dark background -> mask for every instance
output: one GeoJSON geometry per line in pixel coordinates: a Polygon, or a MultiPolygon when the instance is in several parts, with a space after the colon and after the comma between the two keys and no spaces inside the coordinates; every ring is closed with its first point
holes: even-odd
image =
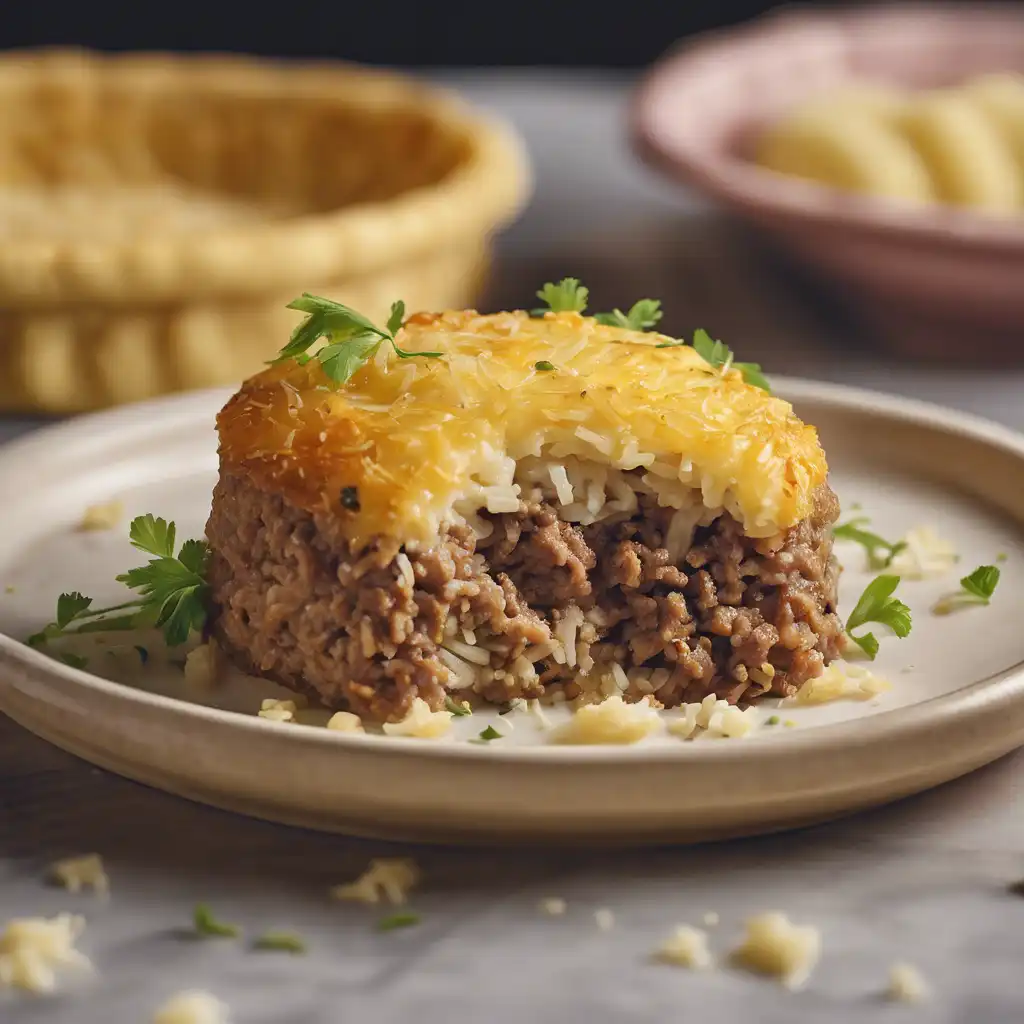
{"type": "MultiPolygon", "coordinates": [[[[439,66],[529,65],[635,67],[649,63],[678,37],[739,22],[785,4],[734,0],[514,0],[504,3],[485,0],[418,0],[303,0],[228,2],[221,0],[136,0],[132,3],[91,0],[0,0],[0,46],[80,45],[108,49],[228,50],[282,56],[333,57],[384,65],[439,66]]],[[[826,7],[838,5],[820,0],[801,7],[826,7]]]]}

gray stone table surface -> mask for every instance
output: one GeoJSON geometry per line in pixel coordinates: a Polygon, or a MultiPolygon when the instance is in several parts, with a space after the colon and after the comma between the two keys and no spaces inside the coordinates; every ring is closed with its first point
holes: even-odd
{"type": "MultiPolygon", "coordinates": [[[[286,829],[194,806],[88,767],[0,719],[0,918],[75,910],[89,919],[82,947],[96,960],[98,977],[73,993],[50,999],[0,1001],[2,1024],[127,1024],[149,1020],[158,1002],[181,988],[207,988],[228,1002],[238,1023],[421,1022],[621,1021],[768,1022],[907,1020],[1008,1024],[1023,1017],[1024,899],[1008,894],[1006,885],[1024,874],[1024,825],[1017,803],[1024,785],[1024,754],[1012,755],[972,776],[901,804],[799,833],[705,847],[638,852],[413,850],[286,829]],[[722,922],[710,932],[717,951],[736,942],[744,915],[776,908],[822,928],[825,954],[806,991],[796,994],[731,970],[695,974],[654,964],[650,952],[671,928],[715,910],[722,922]],[[328,901],[326,891],[381,854],[412,853],[426,876],[415,903],[423,924],[407,931],[377,934],[372,912],[328,901]],[[308,955],[256,954],[231,941],[196,943],[182,938],[195,902],[203,900],[253,933],[270,926],[299,930],[309,943],[308,955]],[[55,858],[90,851],[103,853],[113,881],[109,902],[45,887],[44,867],[55,858]],[[894,960],[912,961],[932,980],[936,997],[920,1009],[888,1005],[879,998],[894,960]],[[541,916],[537,902],[552,895],[568,901],[564,917],[541,916]],[[592,916],[599,907],[613,910],[615,927],[601,932],[592,916]]],[[[597,305],[621,305],[642,294],[663,298],[670,330],[703,324],[773,370],[869,386],[950,404],[1024,429],[1024,373],[976,366],[965,369],[922,368],[886,360],[821,298],[720,215],[646,173],[630,156],[622,127],[628,82],[601,75],[505,72],[444,75],[470,98],[512,118],[526,138],[536,166],[537,192],[531,208],[503,240],[490,301],[522,305],[546,278],[576,273],[591,285],[597,305]]],[[[32,422],[0,421],[0,440],[32,428],[32,422]]]]}

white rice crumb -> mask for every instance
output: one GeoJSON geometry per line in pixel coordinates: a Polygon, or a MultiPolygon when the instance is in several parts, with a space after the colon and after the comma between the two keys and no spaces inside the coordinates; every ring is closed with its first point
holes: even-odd
{"type": "Polygon", "coordinates": [[[540,912],[548,916],[561,916],[565,914],[567,909],[567,904],[564,899],[555,897],[550,897],[542,900],[539,905],[540,912]]]}
{"type": "Polygon", "coordinates": [[[123,504],[118,500],[111,501],[88,506],[84,511],[78,527],[81,531],[96,531],[109,530],[115,528],[123,518],[124,512],[123,504]]]}
{"type": "Polygon", "coordinates": [[[815,705],[841,700],[869,700],[892,688],[887,680],[875,675],[863,666],[849,663],[833,662],[818,676],[807,681],[793,697],[787,699],[788,703],[795,705],[815,705]]]}
{"type": "Polygon", "coordinates": [[[724,701],[719,701],[713,714],[709,717],[705,735],[711,738],[742,738],[752,733],[758,724],[758,713],[754,707],[743,710],[724,701]]]}
{"type": "Polygon", "coordinates": [[[713,927],[719,924],[720,919],[718,913],[710,910],[703,915],[702,921],[705,926],[713,927]]]}
{"type": "Polygon", "coordinates": [[[929,985],[918,969],[908,963],[895,963],[890,967],[887,994],[888,998],[894,1001],[909,1003],[919,1003],[928,1000],[931,995],[931,990],[929,985]]]}
{"type": "Polygon", "coordinates": [[[749,918],[745,923],[746,933],[744,941],[734,952],[733,959],[739,964],[755,972],[778,977],[787,988],[796,990],[805,983],[816,965],[821,953],[821,939],[819,930],[812,926],[800,926],[793,923],[782,912],[769,912],[749,918]]]}
{"type": "Polygon", "coordinates": [[[946,574],[957,564],[958,558],[956,550],[951,543],[941,538],[935,530],[927,525],[909,529],[903,541],[907,546],[895,555],[886,569],[904,579],[917,580],[937,577],[946,574]]]}
{"type": "Polygon", "coordinates": [[[77,893],[87,888],[99,894],[107,894],[109,890],[109,879],[105,871],[101,857],[96,853],[56,861],[50,866],[48,873],[51,878],[71,893],[77,893]]]}
{"type": "Polygon", "coordinates": [[[448,711],[433,712],[422,698],[417,697],[413,701],[409,711],[405,718],[396,723],[385,723],[382,728],[386,735],[430,739],[441,737],[450,731],[452,718],[448,711]]]}
{"type": "Polygon", "coordinates": [[[84,919],[78,916],[62,913],[51,919],[39,918],[10,919],[0,934],[0,991],[6,988],[17,988],[33,994],[47,994],[56,990],[58,969],[89,970],[92,965],[86,956],[75,949],[75,944],[85,925],[84,919]]]}
{"type": "Polygon", "coordinates": [[[204,991],[195,990],[178,993],[157,1010],[153,1017],[153,1024],[229,1024],[229,1010],[227,1006],[211,994],[204,991]]]}
{"type": "Polygon", "coordinates": [[[607,932],[613,929],[615,922],[614,914],[609,908],[600,908],[595,911],[595,921],[599,930],[607,932]]]}
{"type": "Polygon", "coordinates": [[[646,703],[627,704],[621,696],[612,696],[598,704],[584,705],[576,710],[572,719],[558,730],[554,739],[556,743],[581,745],[610,744],[626,745],[636,743],[661,729],[661,720],[657,711],[646,703]]]}
{"type": "Polygon", "coordinates": [[[681,739],[690,739],[698,729],[697,717],[702,707],[699,703],[682,704],[677,709],[679,716],[668,719],[667,728],[670,734],[681,739]]]}
{"type": "Polygon", "coordinates": [[[332,899],[361,902],[372,906],[386,901],[394,905],[400,905],[406,902],[409,891],[419,882],[421,875],[419,868],[413,860],[405,858],[373,859],[366,870],[353,882],[335,886],[329,891],[332,899]]]}
{"type": "Polygon", "coordinates": [[[209,689],[217,683],[221,662],[219,646],[211,639],[192,649],[186,656],[184,666],[184,676],[186,684],[197,689],[209,689]]]}
{"type": "Polygon", "coordinates": [[[687,925],[677,927],[656,951],[657,960],[694,970],[706,970],[713,967],[714,961],[707,944],[707,936],[705,932],[687,925]]]}
{"type": "Polygon", "coordinates": [[[340,711],[332,715],[326,724],[326,728],[335,731],[350,733],[364,732],[363,724],[359,716],[350,712],[340,711]]]}
{"type": "Polygon", "coordinates": [[[269,698],[262,701],[258,716],[265,719],[284,723],[293,721],[298,708],[295,700],[284,700],[269,698]]]}

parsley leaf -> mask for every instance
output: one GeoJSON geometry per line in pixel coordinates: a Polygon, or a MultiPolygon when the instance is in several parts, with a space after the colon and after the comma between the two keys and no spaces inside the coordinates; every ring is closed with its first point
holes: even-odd
{"type": "Polygon", "coordinates": [[[999,568],[993,565],[982,565],[960,580],[961,591],[941,598],[932,609],[937,614],[948,614],[962,607],[972,605],[988,605],[997,586],[1001,575],[999,568]]]}
{"type": "Polygon", "coordinates": [[[115,578],[139,593],[136,599],[104,608],[92,608],[92,599],[76,592],[61,594],[58,599],[55,620],[27,639],[28,645],[36,647],[67,634],[129,630],[154,626],[162,629],[167,643],[172,646],[184,643],[193,629],[200,630],[205,623],[207,587],[205,576],[208,545],[201,540],[186,540],[174,557],[175,523],[145,514],[132,520],[129,535],[133,547],[156,556],[143,566],[132,569],[115,578]]]}
{"type": "Polygon", "coordinates": [[[836,540],[844,540],[859,544],[866,550],[870,567],[878,569],[888,567],[896,555],[907,547],[906,541],[890,542],[878,535],[863,528],[863,524],[869,523],[869,518],[865,516],[858,516],[843,524],[836,525],[833,529],[833,535],[836,540]]]}
{"type": "Polygon", "coordinates": [[[893,575],[880,575],[866,587],[850,615],[846,627],[847,634],[873,661],[880,645],[871,631],[855,637],[853,630],[870,622],[875,622],[888,626],[895,635],[902,638],[908,635],[911,629],[911,614],[909,608],[901,601],[892,596],[900,581],[900,577],[893,575]]]}
{"type": "Polygon", "coordinates": [[[208,905],[202,903],[195,906],[193,914],[193,923],[196,935],[203,938],[210,937],[236,938],[241,935],[241,930],[238,926],[219,921],[214,916],[208,905]]]}
{"type": "Polygon", "coordinates": [[[480,732],[478,738],[472,742],[487,743],[493,740],[503,738],[503,734],[489,724],[485,729],[480,732]]]}
{"type": "Polygon", "coordinates": [[[745,382],[766,391],[770,392],[771,388],[759,364],[734,361],[733,353],[725,343],[712,339],[706,330],[698,329],[694,332],[693,347],[713,368],[722,368],[723,374],[733,367],[740,372],[745,382]]]}
{"type": "Polygon", "coordinates": [[[542,360],[535,363],[535,370],[543,372],[550,372],[555,370],[555,366],[550,361],[542,360]]]}
{"type": "Polygon", "coordinates": [[[549,311],[557,313],[567,311],[584,312],[587,306],[589,291],[586,287],[581,285],[579,279],[568,277],[555,284],[550,282],[546,283],[536,294],[539,299],[546,304],[546,308],[532,310],[533,315],[540,316],[549,311]]]}
{"type": "Polygon", "coordinates": [[[650,299],[642,299],[634,303],[627,314],[616,308],[610,313],[597,313],[594,317],[598,322],[608,326],[620,327],[638,331],[653,329],[662,318],[661,304],[660,300],[650,299]]]}
{"type": "Polygon", "coordinates": [[[161,557],[173,557],[176,531],[174,523],[148,514],[132,519],[129,533],[131,545],[146,553],[161,557]]]}
{"type": "Polygon", "coordinates": [[[398,347],[395,336],[404,322],[405,306],[403,301],[394,302],[385,328],[379,328],[361,314],[347,306],[326,298],[305,293],[286,307],[307,313],[306,319],[295,328],[288,343],[281,349],[274,363],[292,359],[302,363],[317,358],[328,378],[340,384],[346,382],[374,356],[381,344],[390,343],[396,355],[402,359],[415,357],[442,358],[442,352],[408,351],[398,347]],[[322,337],[328,342],[313,354],[308,351],[322,337]]]}
{"type": "Polygon", "coordinates": [[[444,701],[445,709],[451,714],[456,717],[463,717],[473,714],[470,708],[454,700],[450,696],[446,696],[444,701]]]}
{"type": "Polygon", "coordinates": [[[981,603],[988,604],[998,584],[1001,574],[998,567],[989,565],[981,565],[967,576],[963,577],[960,582],[965,592],[977,598],[981,603]]]}
{"type": "Polygon", "coordinates": [[[419,924],[421,920],[420,916],[414,912],[410,911],[406,911],[393,914],[378,921],[377,926],[378,931],[385,932],[412,926],[419,924]]]}
{"type": "Polygon", "coordinates": [[[307,950],[305,942],[300,936],[294,933],[275,931],[268,931],[254,940],[253,949],[264,951],[277,951],[295,954],[304,954],[307,950]]]}

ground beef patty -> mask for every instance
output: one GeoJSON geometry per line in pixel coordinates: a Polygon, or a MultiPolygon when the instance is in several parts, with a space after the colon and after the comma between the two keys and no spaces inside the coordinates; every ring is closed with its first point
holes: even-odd
{"type": "Polygon", "coordinates": [[[330,521],[288,505],[281,497],[257,489],[245,475],[225,472],[215,490],[207,532],[211,550],[212,633],[239,667],[310,693],[328,705],[386,721],[402,718],[417,695],[439,710],[448,692],[474,690],[493,702],[543,696],[587,699],[619,692],[631,700],[648,696],[668,707],[715,693],[734,702],[766,693],[789,695],[837,653],[842,629],[835,613],[837,577],[830,530],[839,506],[827,484],[816,490],[813,515],[776,539],[744,538],[740,525],[728,514],[697,530],[690,551],[675,564],[664,545],[672,509],[660,509],[642,495],[636,516],[580,527],[563,522],[539,492],[522,502],[518,512],[489,516],[494,532],[479,545],[468,527],[451,527],[438,544],[425,551],[386,538],[355,551],[331,529],[330,521]]]}

